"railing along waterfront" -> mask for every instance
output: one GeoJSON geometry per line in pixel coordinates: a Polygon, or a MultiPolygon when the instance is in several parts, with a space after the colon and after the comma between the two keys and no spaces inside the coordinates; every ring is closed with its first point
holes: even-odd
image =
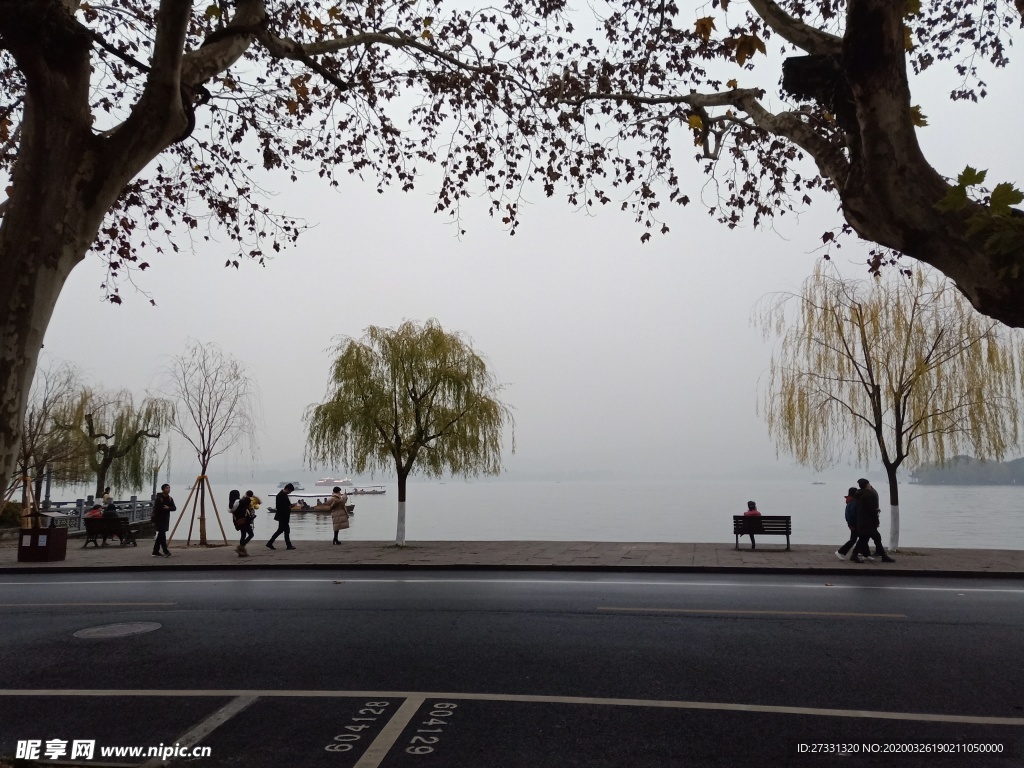
{"type": "MultiPolygon", "coordinates": [[[[84,530],[83,517],[97,503],[91,495],[83,499],[77,499],[73,501],[56,501],[50,500],[44,503],[43,514],[60,512],[59,516],[51,517],[55,525],[67,527],[71,532],[84,530]]],[[[122,500],[113,502],[118,511],[118,516],[127,518],[132,523],[151,520],[153,505],[152,499],[141,500],[136,496],[132,496],[126,501],[122,500]]]]}

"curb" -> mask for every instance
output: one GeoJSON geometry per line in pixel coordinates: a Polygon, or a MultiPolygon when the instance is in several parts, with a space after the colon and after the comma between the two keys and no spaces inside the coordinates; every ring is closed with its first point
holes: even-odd
{"type": "Polygon", "coordinates": [[[972,571],[908,569],[904,570],[860,569],[825,567],[695,566],[588,565],[532,564],[488,564],[330,563],[258,565],[230,565],[226,564],[154,566],[144,565],[101,566],[29,566],[16,568],[0,567],[0,574],[121,573],[198,572],[299,570],[303,571],[326,570],[405,571],[420,572],[443,571],[609,573],[697,573],[811,575],[829,576],[864,575],[871,577],[913,577],[1024,580],[1024,572],[1008,571],[972,571]]]}

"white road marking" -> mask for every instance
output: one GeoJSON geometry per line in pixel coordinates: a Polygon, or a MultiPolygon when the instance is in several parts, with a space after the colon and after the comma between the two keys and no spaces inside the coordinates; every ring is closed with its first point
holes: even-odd
{"type": "Polygon", "coordinates": [[[425,696],[413,695],[406,699],[367,749],[353,768],[378,768],[401,734],[425,700],[425,696]]]}
{"type": "Polygon", "coordinates": [[[122,690],[110,689],[0,689],[0,697],[153,697],[164,698],[183,697],[323,698],[430,699],[565,704],[607,706],[623,706],[671,709],[727,711],[814,716],[989,725],[1003,725],[1024,727],[1024,717],[1001,717],[800,707],[711,702],[559,696],[438,692],[295,690],[213,690],[191,689],[174,690],[146,689],[122,690]]]}
{"type": "MultiPolygon", "coordinates": [[[[323,583],[334,584],[340,582],[346,584],[493,584],[510,585],[527,584],[531,585],[644,586],[684,588],[724,587],[750,589],[828,589],[943,592],[968,593],[991,593],[1024,594],[1024,588],[978,588],[903,586],[821,583],[806,584],[751,582],[715,582],[649,581],[582,579],[501,579],[379,578],[348,577],[343,579],[331,578],[245,578],[240,575],[234,578],[212,579],[153,579],[70,581],[50,581],[0,582],[0,586],[69,586],[115,584],[125,585],[160,584],[236,584],[240,582],[265,583],[323,583]]],[[[936,578],[956,578],[948,575],[936,578]]],[[[895,577],[899,572],[892,572],[895,577]]]]}
{"type": "MultiPolygon", "coordinates": [[[[180,737],[174,741],[174,745],[184,748],[191,747],[197,744],[218,727],[256,701],[257,697],[249,695],[235,698],[212,714],[180,737]]],[[[158,756],[150,759],[139,767],[141,768],[156,768],[167,765],[168,761],[158,756]]]]}

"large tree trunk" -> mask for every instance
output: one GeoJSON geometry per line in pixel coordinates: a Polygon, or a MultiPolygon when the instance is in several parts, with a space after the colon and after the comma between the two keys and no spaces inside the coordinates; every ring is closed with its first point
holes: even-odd
{"type": "Polygon", "coordinates": [[[0,226],[0,473],[8,478],[15,468],[26,403],[44,336],[56,302],[72,269],[84,258],[104,218],[128,182],[182,131],[186,122],[176,77],[189,7],[183,3],[160,38],[157,53],[168,59],[153,69],[143,97],[121,129],[102,137],[93,132],[90,104],[91,37],[59,0],[41,0],[31,3],[0,3],[0,34],[26,82],[19,147],[0,226]]]}
{"type": "Polygon", "coordinates": [[[850,163],[847,178],[835,178],[845,217],[858,234],[866,239],[897,250],[933,266],[952,279],[978,310],[1016,328],[1024,326],[1024,229],[1015,247],[1004,244],[998,253],[985,244],[991,232],[969,233],[970,217],[987,209],[971,203],[962,211],[944,212],[935,207],[952,189],[926,159],[918,144],[908,81],[903,16],[905,3],[888,0],[850,0],[842,54],[842,69],[852,94],[856,116],[854,131],[848,132],[850,163]]]}
{"type": "Polygon", "coordinates": [[[97,478],[96,483],[96,490],[94,498],[101,499],[106,485],[106,477],[109,469],[114,457],[110,456],[104,458],[97,468],[96,473],[97,478]]]}

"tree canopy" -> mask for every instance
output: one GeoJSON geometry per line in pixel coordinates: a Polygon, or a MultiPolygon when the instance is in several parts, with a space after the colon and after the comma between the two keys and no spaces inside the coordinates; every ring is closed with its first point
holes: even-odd
{"type": "MultiPolygon", "coordinates": [[[[973,169],[938,168],[923,153],[916,134],[928,121],[911,94],[911,79],[938,65],[950,69],[950,98],[972,102],[987,96],[986,72],[1008,65],[1012,29],[1021,25],[1024,2],[1004,0],[751,0],[745,3],[717,0],[701,6],[645,0],[609,3],[598,34],[578,47],[552,82],[545,96],[561,105],[561,120],[604,132],[607,154],[602,158],[584,142],[559,168],[600,203],[622,197],[622,187],[635,194],[627,201],[646,228],[664,228],[663,201],[685,204],[697,186],[681,163],[694,156],[711,182],[701,193],[720,222],[733,227],[746,217],[757,224],[811,203],[816,190],[838,196],[845,221],[839,232],[852,232],[876,246],[870,258],[875,269],[904,255],[932,265],[950,277],[978,310],[1011,326],[1024,326],[1024,214],[1016,207],[1024,196],[1009,180],[996,178],[987,189],[984,176],[973,169]],[[688,131],[697,150],[692,154],[676,129],[688,131]]],[[[827,245],[837,237],[831,230],[821,235],[827,245]]]]}
{"type": "Polygon", "coordinates": [[[660,0],[619,0],[569,12],[562,0],[509,0],[490,6],[435,2],[429,10],[404,0],[370,0],[349,6],[324,0],[226,0],[217,3],[55,0],[0,0],[0,173],[8,176],[0,232],[0,469],[14,468],[28,389],[54,304],[71,270],[93,249],[109,264],[108,296],[118,301],[116,276],[131,267],[143,269],[162,252],[221,231],[234,242],[226,263],[265,258],[295,240],[302,222],[270,207],[263,193],[268,173],[294,179],[307,170],[333,183],[349,172],[378,185],[411,189],[427,164],[441,169],[436,207],[459,218],[461,202],[476,190],[487,196],[492,213],[516,231],[522,191],[533,183],[579,207],[622,206],[646,229],[668,231],[663,203],[686,204],[705,181],[682,166],[693,158],[712,179],[710,210],[729,227],[748,215],[755,224],[810,202],[817,190],[839,196],[846,229],[879,246],[873,266],[903,254],[933,265],[952,278],[978,310],[1011,325],[1024,325],[1024,222],[1019,189],[1003,179],[988,189],[978,170],[937,170],[922,153],[915,134],[923,119],[911,98],[910,77],[940,64],[951,68],[953,99],[970,100],[986,95],[982,66],[1007,66],[1011,28],[1021,23],[1022,0],[750,0],[745,4],[716,0],[699,7],[660,0]],[[768,108],[781,73],[783,107],[768,108]]]}
{"type": "Polygon", "coordinates": [[[892,517],[890,530],[891,548],[899,547],[899,501],[896,471],[905,462],[911,466],[930,461],[940,462],[969,446],[978,456],[999,459],[1019,444],[1024,393],[1024,335],[978,314],[950,284],[932,271],[919,270],[909,277],[897,274],[863,280],[843,279],[835,269],[818,269],[797,294],[775,294],[756,315],[766,336],[780,339],[763,396],[763,414],[779,448],[818,470],[848,457],[863,466],[880,459],[888,476],[892,517]]]}
{"type": "Polygon", "coordinates": [[[355,472],[395,469],[398,485],[398,515],[397,544],[405,544],[406,479],[415,469],[432,478],[448,473],[466,476],[501,473],[503,427],[514,424],[510,408],[497,398],[501,388],[486,363],[463,334],[445,331],[435,319],[419,325],[408,320],[396,329],[370,326],[360,340],[345,337],[336,348],[327,400],[307,408],[305,419],[308,426],[307,457],[311,464],[342,465],[355,472]]]}
{"type": "Polygon", "coordinates": [[[114,277],[130,267],[143,269],[164,250],[190,246],[190,240],[224,232],[235,244],[227,263],[276,252],[296,238],[301,223],[268,205],[264,187],[268,173],[291,179],[308,170],[334,184],[340,174],[355,174],[379,185],[411,189],[423,164],[442,169],[437,207],[456,213],[472,179],[479,179],[501,217],[514,218],[520,186],[539,172],[532,150],[537,132],[531,100],[546,76],[538,49],[553,55],[566,28],[551,0],[511,0],[500,7],[470,8],[458,3],[437,4],[429,10],[403,0],[373,0],[349,6],[327,2],[243,0],[196,5],[182,0],[145,4],[127,0],[98,4],[72,0],[0,0],[0,171],[8,177],[0,234],[0,466],[5,473],[14,468],[26,399],[45,330],[65,280],[90,249],[107,260],[110,298],[119,301],[114,277]]]}

